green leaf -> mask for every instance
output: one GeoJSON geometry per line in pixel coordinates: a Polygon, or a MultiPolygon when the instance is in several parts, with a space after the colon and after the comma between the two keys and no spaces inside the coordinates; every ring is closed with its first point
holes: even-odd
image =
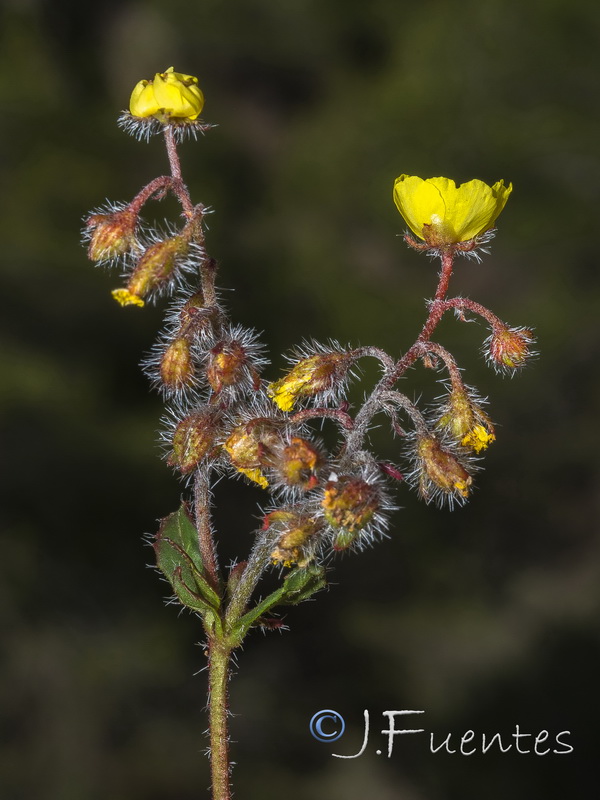
{"type": "Polygon", "coordinates": [[[236,640],[241,641],[251,626],[256,623],[269,611],[277,605],[294,605],[301,602],[326,585],[325,570],[322,566],[310,565],[295,569],[287,575],[281,587],[270,594],[257,605],[240,618],[234,628],[233,635],[236,640]]]}
{"type": "Polygon", "coordinates": [[[154,541],[154,548],[158,566],[172,586],[177,598],[186,606],[201,613],[210,608],[219,610],[221,599],[207,581],[198,542],[197,531],[191,519],[188,506],[184,503],[179,510],[163,520],[154,541]]]}
{"type": "Polygon", "coordinates": [[[308,566],[296,569],[287,576],[284,582],[284,595],[282,599],[282,603],[295,605],[310,597],[313,594],[326,586],[325,571],[324,567],[319,565],[311,564],[308,566]]]}
{"type": "Polygon", "coordinates": [[[257,605],[239,619],[234,627],[233,633],[235,638],[241,641],[250,627],[262,616],[280,602],[285,590],[283,586],[270,594],[257,605]]]}
{"type": "Polygon", "coordinates": [[[156,539],[163,537],[170,539],[182,548],[182,549],[189,557],[198,571],[203,575],[206,574],[199,547],[198,538],[198,533],[191,514],[188,504],[184,502],[178,510],[162,520],[156,539]]]}

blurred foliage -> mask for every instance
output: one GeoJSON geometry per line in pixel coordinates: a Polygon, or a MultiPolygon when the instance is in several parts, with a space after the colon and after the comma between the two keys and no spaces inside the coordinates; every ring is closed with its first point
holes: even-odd
{"type": "MultiPolygon", "coordinates": [[[[135,82],[169,66],[198,75],[207,99],[204,117],[220,125],[197,144],[182,146],[183,167],[195,199],[215,207],[208,238],[234,319],[263,330],[275,355],[309,336],[382,346],[397,355],[413,341],[435,282],[434,266],[402,245],[403,224],[391,201],[392,182],[399,173],[513,181],[515,186],[490,257],[481,264],[461,262],[454,288],[491,307],[511,324],[535,325],[543,355],[515,381],[503,381],[485,368],[477,352],[484,330],[445,322],[441,339],[458,356],[467,380],[489,396],[499,435],[471,504],[452,514],[425,507],[403,490],[389,541],[336,563],[331,590],[288,614],[291,633],[249,640],[232,685],[235,780],[239,797],[436,800],[584,796],[595,775],[599,586],[596,489],[598,381],[596,219],[600,181],[600,106],[597,87],[600,10],[585,0],[425,0],[417,5],[390,0],[183,2],[7,0],[0,12],[0,101],[3,107],[0,216],[3,295],[0,401],[3,452],[2,621],[0,797],[7,800],[165,800],[204,797],[209,773],[203,755],[204,659],[196,620],[160,603],[168,588],[143,566],[153,560],[140,535],[178,506],[182,487],[161,462],[153,437],[162,410],[136,366],[155,338],[161,310],[122,310],[109,297],[115,279],[91,268],[77,239],[82,216],[106,199],[126,200],[167,165],[160,141],[142,145],[120,133],[114,122],[135,82]],[[338,709],[351,728],[340,753],[359,749],[363,708],[369,708],[377,728],[382,709],[425,708],[425,729],[459,736],[465,731],[572,730],[573,755],[433,756],[422,738],[399,742],[390,761],[370,751],[352,762],[336,759],[308,734],[308,718],[321,707],[338,709]]],[[[215,491],[224,563],[248,548],[261,490],[223,481],[215,491]]],[[[397,460],[398,445],[381,427],[372,434],[382,456],[397,460]]],[[[430,398],[439,391],[430,377],[414,370],[414,392],[430,398]]],[[[274,355],[273,377],[283,361],[274,355]]]]}

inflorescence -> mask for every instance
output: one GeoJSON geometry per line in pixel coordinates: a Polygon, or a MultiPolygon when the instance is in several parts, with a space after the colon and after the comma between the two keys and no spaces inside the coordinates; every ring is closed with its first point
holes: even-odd
{"type": "Polygon", "coordinates": [[[168,465],[186,479],[213,471],[240,477],[267,493],[263,525],[256,538],[268,537],[267,560],[277,565],[304,567],[348,548],[359,549],[385,533],[393,509],[392,486],[404,480],[427,503],[462,505],[470,496],[483,453],[497,437],[484,398],[464,382],[454,357],[434,339],[435,328],[446,311],[452,310],[464,321],[469,314],[481,317],[491,330],[482,347],[487,361],[499,372],[512,375],[531,359],[534,340],[532,329],[508,326],[488,309],[468,299],[448,296],[448,286],[457,254],[480,257],[513,188],[500,181],[490,186],[477,179],[458,186],[451,179],[401,175],[394,184],[394,201],[411,231],[404,236],[408,246],[441,259],[439,285],[420,335],[399,360],[374,347],[353,348],[333,342],[306,341],[289,356],[290,368],[277,380],[263,378],[268,362],[257,332],[231,322],[215,287],[217,264],[207,253],[205,235],[206,206],[193,204],[181,176],[176,143],[212,127],[198,119],[205,101],[196,78],[169,69],[134,87],[129,110],[120,117],[123,128],[141,138],[163,133],[172,172],[145,185],[130,203],[108,203],[87,216],[84,233],[90,259],[104,266],[119,269],[124,283],[112,292],[119,304],[139,306],[163,296],[172,297],[163,328],[142,367],[155,388],[163,394],[166,405],[161,436],[168,465]],[[424,411],[394,387],[410,366],[417,362],[444,372],[443,393],[433,407],[424,411]],[[402,437],[405,466],[382,462],[369,449],[367,433],[375,415],[386,413],[393,433],[402,437]],[[359,375],[359,361],[374,356],[381,363],[381,378],[356,414],[351,413],[347,395],[348,385],[359,375]],[[166,222],[162,228],[151,226],[139,216],[146,201],[162,199],[171,192],[183,207],[183,225],[166,222]],[[311,430],[311,420],[332,419],[340,433],[337,449],[328,451],[311,430]]]}

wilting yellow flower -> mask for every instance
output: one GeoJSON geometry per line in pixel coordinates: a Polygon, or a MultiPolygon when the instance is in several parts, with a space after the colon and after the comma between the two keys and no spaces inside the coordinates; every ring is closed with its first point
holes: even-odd
{"type": "Polygon", "coordinates": [[[130,99],[130,111],[133,116],[142,118],[155,117],[162,121],[172,118],[191,121],[196,120],[202,110],[204,103],[204,96],[198,85],[198,81],[196,77],[175,72],[171,66],[163,73],[157,73],[152,81],[142,80],[135,86],[130,99]]]}
{"type": "Polygon", "coordinates": [[[297,365],[291,372],[278,381],[269,384],[267,388],[268,395],[277,405],[283,411],[288,412],[292,410],[296,402],[311,379],[313,371],[304,369],[303,366],[297,365]]]}
{"type": "Polygon", "coordinates": [[[495,434],[482,425],[477,424],[461,439],[461,445],[471,449],[478,453],[483,449],[487,448],[489,444],[495,441],[495,434]]]}
{"type": "Polygon", "coordinates": [[[137,295],[132,293],[124,288],[112,290],[112,297],[122,306],[135,305],[141,307],[145,305],[144,300],[137,295]]]}
{"type": "Polygon", "coordinates": [[[291,411],[299,398],[313,396],[320,392],[324,392],[331,389],[344,378],[352,360],[347,353],[339,352],[323,352],[301,359],[284,377],[268,385],[267,392],[270,398],[284,411],[291,411]]]}
{"type": "Polygon", "coordinates": [[[239,472],[244,475],[264,489],[268,488],[269,484],[266,478],[258,468],[252,469],[238,468],[239,472]]]}
{"type": "Polygon", "coordinates": [[[399,211],[413,232],[422,240],[434,247],[470,241],[492,228],[496,219],[503,209],[512,190],[512,184],[505,186],[502,180],[490,186],[476,178],[457,187],[453,180],[441,177],[432,178],[424,180],[415,176],[401,175],[394,183],[394,200],[399,211]]]}
{"type": "Polygon", "coordinates": [[[496,438],[493,424],[485,412],[469,394],[465,388],[458,389],[454,388],[440,408],[441,414],[435,427],[444,429],[455,442],[465,448],[478,453],[489,446],[496,438]]]}

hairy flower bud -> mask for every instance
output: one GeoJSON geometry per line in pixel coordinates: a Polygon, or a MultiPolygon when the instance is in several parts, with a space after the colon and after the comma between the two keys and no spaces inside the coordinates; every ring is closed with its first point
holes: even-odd
{"type": "Polygon", "coordinates": [[[534,355],[531,346],[536,340],[531,329],[519,328],[500,327],[493,330],[492,333],[484,343],[484,353],[489,363],[498,370],[512,375],[518,369],[524,366],[528,359],[534,355]]]}
{"type": "Polygon", "coordinates": [[[183,305],[178,311],[177,322],[178,326],[177,335],[181,337],[191,338],[203,329],[210,327],[211,320],[211,316],[205,308],[205,304],[203,295],[200,291],[194,293],[183,305]]]}
{"type": "Polygon", "coordinates": [[[189,243],[189,237],[182,235],[176,235],[153,243],[144,251],[130,277],[126,289],[113,290],[112,295],[121,305],[144,305],[144,298],[152,293],[165,287],[172,278],[178,261],[188,253],[189,243]]]}
{"type": "Polygon", "coordinates": [[[177,467],[183,475],[193,471],[200,463],[206,457],[215,449],[218,432],[217,420],[213,411],[201,410],[191,413],[179,422],[175,428],[172,441],[172,451],[167,460],[168,465],[177,467]]]}
{"type": "Polygon", "coordinates": [[[276,472],[287,486],[296,486],[304,490],[314,489],[318,482],[316,473],[322,461],[319,450],[313,444],[299,437],[293,437],[290,442],[278,455],[274,465],[276,472]]]}
{"type": "Polygon", "coordinates": [[[280,448],[282,444],[281,434],[278,426],[274,421],[267,418],[258,418],[236,426],[224,443],[224,449],[229,455],[232,465],[240,472],[264,488],[270,485],[260,469],[272,463],[274,451],[280,448]]]}
{"type": "Polygon", "coordinates": [[[245,349],[240,342],[235,340],[227,342],[220,342],[210,351],[206,375],[208,382],[215,393],[220,392],[224,387],[233,386],[243,381],[247,376],[248,357],[245,349]]]}
{"type": "Polygon", "coordinates": [[[291,510],[277,510],[267,515],[264,522],[263,529],[274,527],[282,532],[271,555],[273,562],[282,562],[284,566],[288,567],[295,563],[302,567],[307,565],[313,556],[313,547],[317,535],[323,528],[323,523],[307,514],[291,510]]]}
{"type": "Polygon", "coordinates": [[[482,409],[472,398],[465,387],[461,388],[453,388],[439,410],[440,415],[435,423],[435,427],[446,432],[454,442],[467,449],[478,453],[496,440],[494,427],[489,418],[482,409]]]}
{"type": "Polygon", "coordinates": [[[188,249],[188,238],[179,235],[160,241],[156,242],[148,247],[141,257],[129,281],[128,286],[129,291],[139,296],[143,296],[158,288],[170,278],[175,268],[177,259],[185,255],[188,249]]]}
{"type": "Polygon", "coordinates": [[[178,337],[171,342],[164,352],[160,360],[160,374],[164,387],[167,389],[176,391],[192,385],[194,381],[194,367],[189,340],[184,337],[178,337]]]}
{"type": "Polygon", "coordinates": [[[469,495],[472,483],[472,477],[455,454],[441,444],[440,440],[434,435],[417,435],[416,449],[418,488],[423,499],[428,503],[435,498],[448,499],[451,505],[454,499],[463,502],[469,495]]]}
{"type": "Polygon", "coordinates": [[[344,550],[353,543],[362,529],[370,523],[380,506],[380,496],[377,486],[372,484],[357,476],[341,475],[327,482],[321,503],[326,521],[336,530],[336,538],[334,542],[334,550],[344,550]]]}
{"type": "Polygon", "coordinates": [[[87,218],[84,231],[84,238],[89,239],[88,256],[92,261],[109,261],[124,255],[137,247],[136,227],[138,218],[136,213],[127,207],[107,213],[94,213],[87,218]]]}
{"type": "Polygon", "coordinates": [[[328,352],[313,355],[303,359],[296,364],[291,371],[278,381],[271,383],[268,387],[268,394],[282,411],[291,411],[299,398],[312,396],[333,389],[336,383],[344,378],[350,366],[352,359],[348,353],[338,352],[328,352]]]}

